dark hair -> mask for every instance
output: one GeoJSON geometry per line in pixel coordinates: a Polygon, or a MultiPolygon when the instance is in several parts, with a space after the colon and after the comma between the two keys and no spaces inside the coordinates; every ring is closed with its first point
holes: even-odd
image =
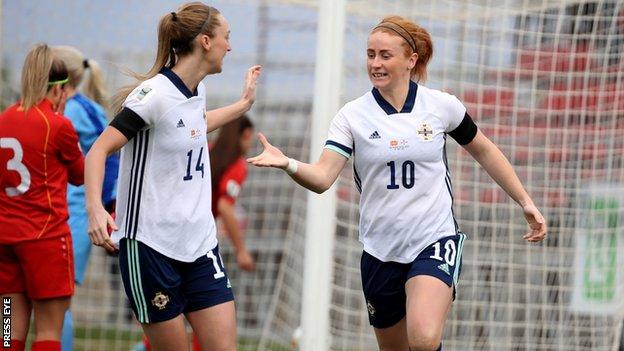
{"type": "Polygon", "coordinates": [[[164,15],[159,22],[158,31],[158,42],[157,55],[154,64],[147,74],[143,75],[129,72],[137,81],[136,83],[122,88],[117,92],[113,98],[113,105],[116,112],[120,112],[122,104],[130,92],[142,82],[155,76],[159,73],[162,68],[166,66],[170,68],[174,66],[178,59],[191,53],[195,46],[195,37],[200,34],[205,34],[212,38],[215,36],[215,30],[220,24],[218,17],[219,12],[216,8],[206,5],[201,2],[190,2],[182,5],[177,12],[170,12],[164,15]]]}
{"type": "Polygon", "coordinates": [[[240,139],[244,131],[253,127],[253,122],[245,115],[224,125],[221,130],[215,142],[210,150],[211,174],[211,179],[213,190],[217,187],[226,170],[243,155],[240,143],[240,139]]]}
{"type": "Polygon", "coordinates": [[[427,74],[426,69],[427,65],[433,54],[433,46],[432,39],[427,30],[419,26],[413,22],[401,16],[387,16],[372,30],[371,34],[377,31],[381,31],[393,35],[402,37],[404,40],[403,45],[406,56],[410,56],[415,51],[418,55],[418,59],[415,66],[411,71],[411,79],[416,78],[417,81],[426,80],[427,74]]]}

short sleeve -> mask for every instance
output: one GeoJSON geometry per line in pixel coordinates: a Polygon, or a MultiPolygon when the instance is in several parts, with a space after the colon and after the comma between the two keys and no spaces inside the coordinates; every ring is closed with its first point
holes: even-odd
{"type": "Polygon", "coordinates": [[[224,174],[220,181],[218,190],[219,192],[218,197],[225,199],[232,204],[234,204],[240,193],[244,182],[246,177],[246,163],[238,161],[228,169],[224,174]]]}
{"type": "Polygon", "coordinates": [[[153,126],[156,122],[160,115],[158,109],[158,102],[155,96],[158,93],[152,85],[144,82],[131,92],[123,103],[123,107],[130,109],[145,121],[146,125],[153,126]]]}
{"type": "Polygon", "coordinates": [[[465,145],[471,142],[477,134],[477,127],[464,106],[454,95],[446,95],[449,96],[445,111],[441,114],[446,115],[446,132],[461,145],[465,145]]]}
{"type": "Polygon", "coordinates": [[[326,143],[325,144],[325,148],[332,150],[347,158],[351,157],[353,150],[353,137],[350,126],[343,110],[340,110],[331,122],[326,143]]]}
{"type": "Polygon", "coordinates": [[[461,123],[466,113],[466,109],[459,99],[453,95],[445,94],[446,100],[447,100],[443,110],[441,114],[445,121],[445,132],[450,132],[456,129],[461,123]]]}

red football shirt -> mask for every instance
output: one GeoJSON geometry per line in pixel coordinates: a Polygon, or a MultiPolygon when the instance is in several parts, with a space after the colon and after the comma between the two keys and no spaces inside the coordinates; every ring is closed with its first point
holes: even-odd
{"type": "Polygon", "coordinates": [[[223,198],[233,204],[234,204],[242,188],[242,185],[245,180],[247,173],[247,164],[244,158],[240,158],[229,166],[224,173],[218,185],[218,189],[212,189],[212,211],[215,218],[219,215],[217,206],[219,198],[223,198]]]}
{"type": "Polygon", "coordinates": [[[75,185],[83,184],[84,168],[84,160],[78,145],[78,137],[69,119],[53,111],[51,102],[45,98],[42,102],[25,113],[18,103],[10,107],[0,115],[0,244],[7,244],[42,238],[51,238],[69,233],[66,195],[68,182],[75,185]]]}

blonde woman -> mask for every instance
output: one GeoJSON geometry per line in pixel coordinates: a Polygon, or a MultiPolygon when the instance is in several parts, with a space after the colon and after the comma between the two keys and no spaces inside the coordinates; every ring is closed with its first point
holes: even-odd
{"type": "Polygon", "coordinates": [[[211,212],[211,183],[210,164],[206,133],[241,116],[249,110],[255,99],[255,87],[261,67],[255,66],[248,70],[241,99],[234,104],[206,113],[206,89],[202,81],[206,76],[221,72],[224,57],[231,49],[229,42],[230,29],[226,18],[216,9],[199,2],[183,4],[179,10],[165,14],[160,21],[158,29],[158,49],[155,63],[146,76],[139,76],[140,83],[118,93],[120,103],[114,105],[120,112],[96,141],[87,156],[86,191],[90,241],[111,251],[118,250],[121,276],[131,306],[152,346],[157,350],[178,350],[187,343],[184,319],[189,321],[202,350],[236,350],[236,323],[233,293],[219,254],[214,217],[211,212]],[[106,157],[120,149],[121,154],[116,215],[116,225],[100,201],[106,157]],[[107,232],[109,226],[115,229],[111,238],[107,232]]]}
{"type": "Polygon", "coordinates": [[[67,220],[67,183],[78,185],[83,183],[84,160],[78,145],[78,137],[70,121],[61,114],[66,98],[65,86],[68,80],[68,74],[64,63],[56,57],[47,45],[41,44],[32,49],[26,57],[22,72],[21,100],[0,115],[0,267],[0,296],[11,298],[12,308],[10,350],[24,351],[32,309],[34,313],[35,338],[31,349],[35,351],[59,351],[63,317],[70,304],[70,299],[74,291],[74,273],[72,241],[67,220]]]}

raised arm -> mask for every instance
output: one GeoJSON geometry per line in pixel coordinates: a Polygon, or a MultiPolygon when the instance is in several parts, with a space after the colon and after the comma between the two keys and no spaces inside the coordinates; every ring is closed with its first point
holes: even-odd
{"type": "Polygon", "coordinates": [[[525,218],[529,224],[530,230],[523,238],[530,242],[536,242],[540,241],[545,237],[547,228],[544,218],[533,202],[530,196],[525,190],[513,168],[507,159],[496,145],[489,140],[480,130],[471,142],[463,146],[472,156],[488,173],[514,201],[522,207],[525,218]]]}
{"type": "Polygon", "coordinates": [[[259,167],[270,167],[279,168],[287,171],[293,180],[302,186],[310,190],[320,194],[330,188],[347,162],[347,158],[331,150],[324,149],[316,163],[310,164],[294,160],[287,157],[277,148],[271,145],[262,133],[258,133],[258,137],[265,150],[258,156],[247,159],[248,162],[259,167]]]}
{"type": "Polygon", "coordinates": [[[211,132],[225,124],[241,116],[251,108],[255,100],[256,89],[257,81],[260,75],[261,67],[257,65],[248,69],[245,77],[245,81],[241,98],[236,102],[230,105],[205,112],[205,116],[207,125],[207,132],[211,132]]]}
{"type": "Polygon", "coordinates": [[[115,252],[116,248],[112,242],[108,234],[108,226],[112,227],[114,230],[118,230],[112,217],[105,209],[101,201],[102,191],[102,186],[104,175],[106,157],[118,150],[126,144],[129,140],[118,129],[108,126],[94,143],[87,155],[85,162],[85,181],[86,205],[88,213],[89,226],[88,231],[89,236],[93,244],[104,247],[108,252],[115,252]]]}

